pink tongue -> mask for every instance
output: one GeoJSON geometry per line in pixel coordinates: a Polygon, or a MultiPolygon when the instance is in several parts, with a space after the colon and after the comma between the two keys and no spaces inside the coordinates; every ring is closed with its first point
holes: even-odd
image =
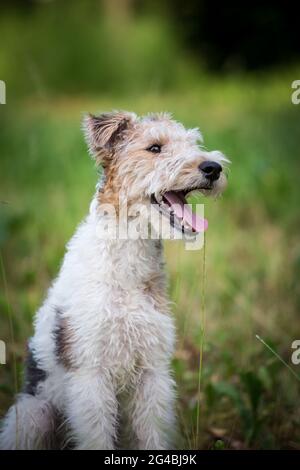
{"type": "Polygon", "coordinates": [[[182,218],[197,232],[201,232],[206,230],[208,226],[208,221],[198,216],[197,214],[193,213],[185,198],[183,192],[178,192],[170,191],[165,193],[163,197],[167,200],[177,216],[177,217],[182,218]]]}

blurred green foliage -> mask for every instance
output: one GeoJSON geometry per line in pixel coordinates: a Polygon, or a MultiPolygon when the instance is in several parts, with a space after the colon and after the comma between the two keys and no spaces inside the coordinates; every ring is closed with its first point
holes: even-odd
{"type": "Polygon", "coordinates": [[[76,92],[90,94],[97,92],[131,93],[146,90],[165,89],[176,86],[186,72],[183,52],[170,27],[163,18],[143,16],[136,21],[134,12],[130,7],[130,1],[125,9],[120,7],[120,2],[101,2],[75,0],[71,2],[52,2],[41,4],[30,13],[25,10],[22,14],[14,10],[10,10],[0,18],[1,38],[6,47],[1,48],[0,57],[0,66],[1,74],[13,92],[9,99],[26,94],[37,94],[41,97],[58,93],[72,93],[76,92]]]}

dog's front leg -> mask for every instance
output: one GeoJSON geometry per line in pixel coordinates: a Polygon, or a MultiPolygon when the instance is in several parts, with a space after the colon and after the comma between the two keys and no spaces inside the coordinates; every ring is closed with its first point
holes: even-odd
{"type": "Polygon", "coordinates": [[[143,371],[131,402],[131,420],[133,428],[137,441],[137,445],[139,449],[155,450],[156,449],[171,449],[174,444],[175,432],[175,415],[174,411],[175,385],[167,367],[143,371]]]}
{"type": "Polygon", "coordinates": [[[112,381],[110,374],[106,371],[101,371],[98,369],[89,369],[85,371],[79,370],[73,372],[69,372],[66,381],[66,396],[67,406],[66,408],[67,420],[71,429],[71,438],[75,441],[76,449],[93,449],[98,450],[105,449],[107,450],[114,449],[115,445],[117,430],[117,418],[118,406],[112,381]]]}

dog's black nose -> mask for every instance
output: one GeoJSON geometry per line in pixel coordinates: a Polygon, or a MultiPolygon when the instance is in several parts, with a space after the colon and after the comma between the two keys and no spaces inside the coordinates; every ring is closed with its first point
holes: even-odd
{"type": "Polygon", "coordinates": [[[213,161],[203,161],[199,166],[199,168],[209,180],[214,181],[218,179],[222,170],[222,166],[218,163],[213,161]]]}

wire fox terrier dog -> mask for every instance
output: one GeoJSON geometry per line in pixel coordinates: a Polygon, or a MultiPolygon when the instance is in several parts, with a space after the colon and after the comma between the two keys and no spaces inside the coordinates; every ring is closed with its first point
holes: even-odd
{"type": "Polygon", "coordinates": [[[125,201],[129,209],[138,202],[148,208],[156,205],[158,214],[177,231],[186,235],[198,233],[199,217],[194,217],[190,209],[181,213],[179,209],[186,205],[186,195],[196,190],[206,195],[221,193],[227,183],[223,168],[228,160],[219,152],[206,152],[198,144],[202,137],[197,129],[186,129],[167,114],[153,114],[140,118],[129,112],[114,112],[98,116],[88,115],[83,122],[90,152],[103,171],[89,214],[69,243],[61,269],[35,319],[35,332],[29,343],[24,389],[1,423],[0,449],[47,449],[51,448],[102,449],[128,448],[147,449],[171,449],[174,445],[175,413],[174,408],[175,386],[170,369],[175,340],[174,323],[170,313],[163,267],[162,246],[159,238],[139,237],[135,239],[103,238],[97,233],[108,216],[101,210],[102,204],[113,206],[118,217],[125,201]]]}

